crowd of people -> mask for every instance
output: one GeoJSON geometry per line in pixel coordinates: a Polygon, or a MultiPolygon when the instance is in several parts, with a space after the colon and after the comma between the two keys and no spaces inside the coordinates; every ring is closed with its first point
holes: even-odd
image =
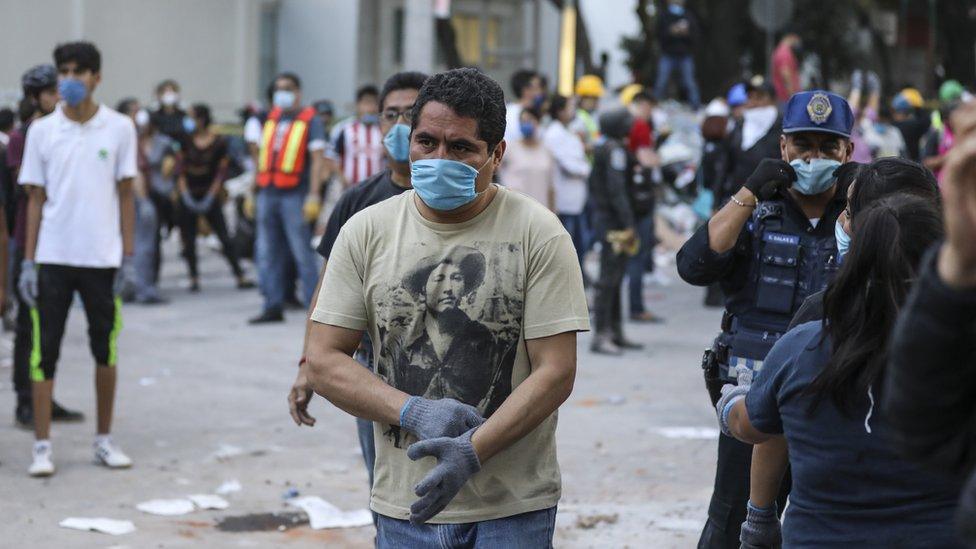
{"type": "MultiPolygon", "coordinates": [[[[307,405],[316,393],[355,417],[367,472],[378,547],[430,547],[450,537],[455,545],[551,546],[561,484],[555,441],[556,412],[572,391],[576,369],[576,334],[593,326],[591,351],[615,356],[642,346],[625,335],[623,322],[661,322],[644,304],[643,279],[654,264],[656,210],[666,178],[659,153],[668,136],[654,96],[639,85],[626,86],[612,103],[597,75],[582,76],[572,97],[549,93],[546,76],[526,68],[512,75],[509,104],[500,85],[478,69],[455,69],[433,75],[406,70],[356,92],[356,115],[340,121],[330,100],[304,103],[300,76],[281,72],[267,88],[267,107],[242,110],[243,139],[217,132],[208,104],[182,106],[178,82],[160,82],[152,109],[126,98],[113,110],[93,99],[102,76],[100,51],[88,41],[58,45],[52,63],[25,71],[20,113],[1,112],[0,302],[16,301],[14,372],[18,423],[35,431],[30,476],[55,474],[50,421],[82,419],[53,401],[53,382],[69,309],[77,292],[86,312],[97,394],[96,460],[111,469],[133,464],[111,437],[122,302],[165,304],[159,281],[164,238],[177,228],[191,292],[202,291],[196,248],[202,230],[214,234],[239,289],[255,286],[241,260],[253,256],[264,307],[251,323],[281,322],[289,304],[309,311],[297,374],[287,400],[296,425],[315,425],[307,405]],[[245,191],[231,197],[229,181],[244,181],[245,191]]],[[[698,169],[699,193],[711,195],[711,215],[677,252],[678,274],[690,284],[710,287],[706,300],[725,307],[719,334],[702,360],[705,385],[721,426],[714,489],[699,547],[860,546],[964,546],[952,524],[957,508],[969,540],[975,539],[973,489],[960,480],[973,470],[971,374],[957,364],[972,361],[976,248],[976,105],[961,84],[947,80],[931,112],[918,91],[905,87],[884,103],[876,74],[857,71],[847,98],[824,89],[799,90],[788,71],[782,81],[752,77],[710,102],[700,115],[704,145],[698,169]]],[[[695,25],[674,1],[662,27],[672,36],[669,64],[680,66],[695,25]]]]}

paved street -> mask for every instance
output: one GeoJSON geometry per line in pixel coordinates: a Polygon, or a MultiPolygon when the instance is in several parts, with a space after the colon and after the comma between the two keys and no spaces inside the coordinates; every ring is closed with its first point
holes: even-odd
{"type": "MultiPolygon", "coordinates": [[[[11,547],[370,547],[373,528],[313,531],[306,524],[282,530],[227,532],[215,527],[220,518],[291,511],[281,496],[292,487],[302,495],[318,495],[346,511],[367,505],[366,479],[352,419],[318,397],[311,410],[320,422],[313,428],[296,428],[287,413],[286,394],[293,379],[302,332],[302,313],[292,312],[283,326],[249,327],[245,319],[259,311],[258,293],[234,291],[226,266],[212,250],[205,253],[201,295],[192,295],[180,287],[185,268],[169,245],[163,288],[174,302],[161,308],[127,307],[120,345],[120,374],[115,438],[136,462],[131,471],[114,472],[93,466],[91,448],[94,413],[92,372],[81,309],[72,312],[55,391],[58,401],[84,410],[89,417],[84,424],[55,424],[52,437],[58,475],[45,481],[26,477],[32,435],[13,427],[13,399],[8,368],[0,368],[0,545],[11,547]],[[134,507],[142,501],[213,492],[222,482],[238,479],[243,490],[227,495],[230,508],[171,517],[144,514],[134,507]],[[134,521],[138,531],[120,537],[58,528],[58,522],[67,517],[104,517],[134,521]]],[[[579,372],[574,393],[561,410],[558,437],[564,489],[557,521],[556,547],[693,547],[703,522],[713,475],[715,421],[702,385],[699,364],[702,349],[717,329],[719,312],[701,308],[701,290],[683,285],[670,267],[671,286],[647,288],[649,305],[669,320],[665,326],[629,326],[629,335],[648,347],[618,360],[588,354],[589,335],[580,336],[579,372]]],[[[239,522],[257,527],[253,516],[239,522]]]]}

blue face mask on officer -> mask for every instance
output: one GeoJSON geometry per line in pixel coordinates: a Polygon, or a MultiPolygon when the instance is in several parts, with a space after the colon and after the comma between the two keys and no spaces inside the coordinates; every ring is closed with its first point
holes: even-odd
{"type": "Polygon", "coordinates": [[[451,211],[468,204],[475,200],[480,193],[476,191],[476,179],[481,170],[491,162],[493,156],[490,151],[488,160],[478,169],[464,163],[452,160],[435,158],[415,160],[411,162],[411,185],[423,202],[432,209],[440,211],[451,211]]]}
{"type": "Polygon", "coordinates": [[[792,187],[800,193],[806,195],[815,195],[827,191],[834,183],[834,172],[841,164],[838,160],[819,158],[814,158],[806,162],[800,159],[795,159],[789,162],[798,177],[792,187]]]}
{"type": "Polygon", "coordinates": [[[391,158],[397,162],[405,162],[409,160],[409,148],[410,126],[403,124],[395,124],[387,133],[384,137],[383,142],[386,149],[391,158]]]}

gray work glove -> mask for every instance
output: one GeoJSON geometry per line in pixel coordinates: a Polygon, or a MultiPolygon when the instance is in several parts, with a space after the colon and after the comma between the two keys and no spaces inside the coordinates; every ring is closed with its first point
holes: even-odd
{"type": "Polygon", "coordinates": [[[741,549],[778,549],[782,547],[782,541],[781,526],[777,516],[775,503],[766,508],[755,507],[750,500],[747,507],[747,520],[742,524],[740,534],[741,549]]]}
{"type": "Polygon", "coordinates": [[[122,258],[122,262],[115,275],[113,283],[113,293],[115,297],[119,297],[127,290],[135,287],[136,276],[134,263],[131,257],[126,256],[122,258]]]}
{"type": "Polygon", "coordinates": [[[721,389],[722,396],[716,405],[716,411],[722,433],[730,437],[734,437],[730,431],[728,421],[729,414],[734,404],[745,397],[749,390],[749,386],[741,386],[726,384],[721,389]]]}
{"type": "Polygon", "coordinates": [[[400,425],[417,436],[418,440],[424,440],[445,437],[456,437],[482,424],[485,420],[473,406],[448,398],[433,400],[411,395],[400,411],[400,425]]]}
{"type": "Polygon", "coordinates": [[[36,308],[36,303],[38,295],[38,273],[34,260],[24,259],[21,264],[21,270],[17,286],[20,297],[25,304],[31,308],[36,308]]]}
{"type": "Polygon", "coordinates": [[[863,89],[864,85],[864,76],[863,71],[859,69],[855,69],[851,76],[851,87],[852,91],[857,90],[859,91],[863,89]]]}
{"type": "Polygon", "coordinates": [[[423,524],[441,512],[453,499],[468,479],[481,469],[481,463],[470,440],[475,430],[474,428],[457,437],[453,438],[444,437],[425,440],[412,444],[408,449],[407,456],[414,461],[430,456],[437,458],[437,464],[415,487],[415,494],[420,498],[411,505],[410,523],[423,524]]]}
{"type": "Polygon", "coordinates": [[[867,94],[880,93],[881,85],[879,77],[874,71],[868,71],[865,76],[865,87],[867,94]]]}
{"type": "Polygon", "coordinates": [[[181,194],[181,199],[186,208],[193,213],[198,214],[205,214],[211,207],[214,198],[212,194],[208,194],[198,200],[193,198],[189,191],[183,191],[181,194]]]}

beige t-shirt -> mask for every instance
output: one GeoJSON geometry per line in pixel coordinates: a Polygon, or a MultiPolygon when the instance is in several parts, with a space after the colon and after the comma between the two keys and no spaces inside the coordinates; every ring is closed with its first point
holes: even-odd
{"type": "MultiPolygon", "coordinates": [[[[407,393],[433,399],[454,398],[477,407],[488,418],[532,370],[524,340],[590,329],[580,269],[571,239],[554,214],[526,196],[500,187],[490,205],[475,218],[460,224],[436,224],[421,217],[412,190],[368,208],[352,217],[342,228],[332,253],[312,320],[353,330],[367,330],[373,343],[375,372],[388,383],[407,393]]],[[[430,521],[437,523],[462,523],[489,520],[552,507],[559,501],[561,484],[554,437],[557,419],[555,412],[525,437],[487,461],[443,512],[430,521]]],[[[378,513],[398,519],[408,519],[410,505],[418,499],[412,489],[437,463],[432,456],[413,463],[405,451],[417,439],[399,426],[374,424],[376,452],[371,508],[378,513]]]]}

